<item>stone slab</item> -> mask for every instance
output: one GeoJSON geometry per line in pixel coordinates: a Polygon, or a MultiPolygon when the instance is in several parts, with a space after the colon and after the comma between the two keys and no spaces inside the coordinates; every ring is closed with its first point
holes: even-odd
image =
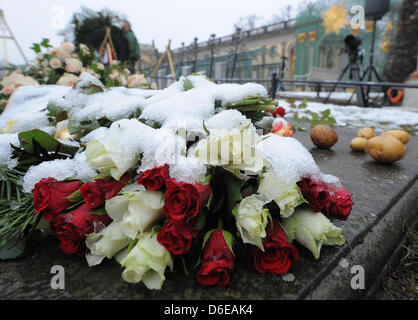
{"type": "Polygon", "coordinates": [[[343,228],[347,243],[341,247],[324,247],[321,252],[321,258],[315,261],[310,253],[304,248],[296,243],[301,259],[289,271],[295,275],[294,282],[284,282],[280,276],[248,272],[248,261],[238,261],[230,283],[226,288],[201,286],[194,278],[185,275],[180,264],[174,273],[167,273],[167,279],[161,291],[150,291],[142,284],[128,284],[121,279],[122,268],[113,260],[107,261],[96,267],[90,269],[83,259],[61,253],[56,239],[49,237],[44,238],[33,244],[33,253],[27,258],[0,263],[0,299],[306,299],[337,299],[360,298],[372,287],[374,280],[402,238],[405,224],[412,223],[417,216],[418,200],[418,138],[413,136],[407,146],[408,150],[407,155],[397,163],[390,165],[379,164],[365,154],[352,152],[348,143],[355,135],[356,130],[351,128],[336,128],[340,141],[330,150],[321,150],[314,147],[309,137],[309,132],[298,132],[294,135],[310,150],[322,171],[339,177],[342,182],[353,195],[354,207],[347,222],[333,221],[336,225],[343,228]],[[352,290],[350,284],[351,276],[350,267],[355,264],[364,265],[366,277],[366,290],[352,290]],[[50,268],[57,263],[65,268],[66,290],[53,290],[50,286],[51,277],[50,268]],[[344,268],[340,262],[343,258],[347,260],[349,267],[344,268]]]}

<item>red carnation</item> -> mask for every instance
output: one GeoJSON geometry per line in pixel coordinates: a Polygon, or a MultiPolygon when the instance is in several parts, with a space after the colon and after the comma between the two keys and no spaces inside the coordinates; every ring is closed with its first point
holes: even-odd
{"type": "Polygon", "coordinates": [[[198,214],[200,207],[204,206],[208,200],[210,195],[211,189],[210,185],[192,184],[185,182],[178,182],[174,178],[166,180],[166,184],[167,188],[165,196],[165,202],[163,210],[165,215],[168,219],[179,220],[183,220],[188,217],[194,217],[198,214]]]}
{"type": "MultiPolygon", "coordinates": [[[[96,208],[105,203],[105,200],[112,198],[117,195],[120,190],[125,186],[126,183],[115,180],[112,177],[107,179],[98,179],[93,182],[88,182],[81,187],[80,190],[84,200],[88,205],[92,209],[96,208]]],[[[121,181],[126,181],[126,179],[121,179],[121,181]]]]}
{"type": "Polygon", "coordinates": [[[276,115],[281,115],[279,116],[284,117],[286,112],[284,108],[282,107],[277,107],[276,110],[276,115]]]}
{"type": "Polygon", "coordinates": [[[315,212],[320,212],[325,206],[328,201],[329,193],[327,187],[324,183],[308,178],[304,178],[303,180],[298,182],[297,184],[299,187],[303,196],[308,203],[311,209],[315,212]]]}
{"type": "Polygon", "coordinates": [[[234,267],[234,258],[233,254],[228,246],[223,233],[223,230],[217,230],[212,233],[207,241],[203,250],[203,260],[201,268],[198,272],[196,277],[199,282],[205,285],[214,285],[225,286],[229,283],[230,277],[230,272],[234,267]]]}
{"type": "Polygon", "coordinates": [[[138,178],[138,184],[142,185],[146,188],[150,190],[159,190],[165,187],[165,184],[166,180],[170,178],[169,173],[169,167],[166,163],[164,166],[156,167],[152,169],[142,172],[138,178]]]}
{"type": "Polygon", "coordinates": [[[47,178],[39,181],[35,186],[33,193],[33,200],[36,213],[40,211],[48,222],[57,214],[63,211],[72,204],[67,198],[80,188],[83,183],[84,182],[76,180],[72,181],[57,181],[53,178],[47,178]]]}
{"type": "Polygon", "coordinates": [[[80,256],[84,256],[86,254],[87,250],[85,243],[86,235],[94,231],[94,224],[101,223],[106,226],[112,221],[107,214],[94,215],[90,214],[91,210],[87,204],[84,204],[72,211],[64,214],[58,215],[50,222],[51,229],[60,240],[60,248],[66,253],[71,254],[76,253],[80,256]]]}
{"type": "Polygon", "coordinates": [[[193,219],[193,220],[186,224],[184,220],[169,220],[159,232],[157,235],[158,242],[162,245],[174,255],[183,255],[189,251],[193,242],[198,236],[198,230],[195,229],[197,219],[193,219]]]}
{"type": "Polygon", "coordinates": [[[289,243],[283,230],[278,223],[274,220],[273,224],[273,228],[270,222],[265,229],[267,234],[263,241],[264,253],[260,248],[253,246],[252,249],[253,256],[252,261],[253,266],[258,272],[263,273],[269,272],[275,274],[285,274],[291,266],[293,261],[299,260],[298,253],[296,247],[289,243]]]}
{"type": "Polygon", "coordinates": [[[353,204],[351,199],[352,195],[345,190],[341,189],[331,193],[331,194],[324,208],[324,212],[329,218],[334,217],[346,221],[349,215],[350,215],[353,204]]]}

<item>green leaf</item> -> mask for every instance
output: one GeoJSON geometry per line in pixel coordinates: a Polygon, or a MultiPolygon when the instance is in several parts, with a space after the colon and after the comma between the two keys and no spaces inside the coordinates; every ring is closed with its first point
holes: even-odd
{"type": "Polygon", "coordinates": [[[330,109],[327,109],[321,112],[321,113],[323,117],[328,117],[329,116],[331,112],[330,109]]]}
{"type": "Polygon", "coordinates": [[[211,184],[212,193],[212,197],[211,202],[209,206],[209,210],[214,214],[221,212],[225,215],[230,213],[235,206],[235,202],[242,200],[241,192],[241,188],[243,180],[239,178],[232,172],[223,168],[223,167],[218,166],[213,168],[211,184]]]}
{"type": "Polygon", "coordinates": [[[94,210],[93,210],[88,214],[93,215],[102,215],[107,214],[107,213],[104,207],[101,207],[101,208],[94,210]]]}
{"type": "Polygon", "coordinates": [[[233,236],[231,233],[225,230],[222,230],[224,238],[232,254],[235,256],[235,254],[233,250],[234,237],[233,236]]]}
{"type": "Polygon", "coordinates": [[[80,190],[78,190],[76,191],[70,195],[71,196],[66,197],[70,202],[75,203],[80,202],[83,198],[80,190]]]}
{"type": "Polygon", "coordinates": [[[333,125],[336,124],[336,121],[334,117],[329,117],[327,120],[329,125],[333,125]]]}
{"type": "Polygon", "coordinates": [[[33,129],[33,130],[22,132],[18,134],[19,140],[24,150],[29,153],[34,154],[36,150],[35,151],[34,140],[44,149],[49,152],[54,152],[58,150],[62,153],[67,153],[65,154],[73,155],[77,152],[79,148],[75,146],[66,145],[61,143],[56,139],[47,133],[41,130],[37,129],[33,129]]]}
{"type": "Polygon", "coordinates": [[[192,89],[194,87],[190,79],[186,78],[183,83],[183,87],[185,91],[192,89]]]}
{"type": "Polygon", "coordinates": [[[198,219],[196,223],[195,229],[200,231],[204,229],[206,223],[206,219],[204,214],[200,213],[202,214],[199,214],[197,219],[198,219]]]}
{"type": "Polygon", "coordinates": [[[128,253],[131,251],[138,241],[138,239],[136,238],[132,240],[131,240],[128,246],[128,253]]]}
{"type": "Polygon", "coordinates": [[[203,240],[202,249],[203,249],[208,239],[209,239],[213,232],[217,231],[219,229],[212,229],[208,231],[205,235],[203,240]]]}

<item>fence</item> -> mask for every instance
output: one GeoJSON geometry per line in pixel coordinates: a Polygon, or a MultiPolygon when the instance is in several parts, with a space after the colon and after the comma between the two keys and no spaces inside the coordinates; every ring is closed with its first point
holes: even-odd
{"type": "MultiPolygon", "coordinates": [[[[373,90],[379,89],[378,91],[383,92],[385,98],[383,102],[388,102],[386,93],[388,89],[418,89],[418,84],[388,82],[356,81],[319,80],[302,80],[280,79],[277,75],[277,73],[273,73],[271,78],[233,78],[211,79],[216,83],[241,83],[254,82],[264,85],[268,90],[269,96],[275,100],[277,93],[279,93],[297,87],[313,87],[318,99],[322,98],[320,94],[324,88],[329,95],[323,100],[324,103],[328,102],[331,93],[338,88],[346,89],[348,88],[352,88],[356,90],[348,100],[347,102],[351,101],[354,95],[357,95],[357,104],[363,107],[369,107],[369,92],[373,90]]],[[[150,78],[155,80],[161,84],[165,83],[165,85],[158,86],[160,90],[169,85],[173,82],[172,75],[162,77],[154,76],[150,78]],[[159,82],[159,80],[169,81],[167,82],[159,82]]]]}

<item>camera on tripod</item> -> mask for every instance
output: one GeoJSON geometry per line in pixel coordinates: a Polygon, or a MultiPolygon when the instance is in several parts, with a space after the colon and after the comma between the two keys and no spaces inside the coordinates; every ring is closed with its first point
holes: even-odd
{"type": "Polygon", "coordinates": [[[362,65],[363,61],[363,56],[361,50],[362,40],[359,38],[352,35],[347,35],[344,40],[345,46],[345,51],[348,55],[350,63],[355,63],[360,56],[360,62],[362,65]]]}

